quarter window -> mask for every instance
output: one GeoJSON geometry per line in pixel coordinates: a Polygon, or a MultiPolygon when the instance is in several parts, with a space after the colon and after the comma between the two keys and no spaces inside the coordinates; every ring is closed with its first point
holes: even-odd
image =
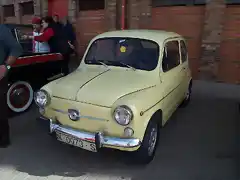
{"type": "Polygon", "coordinates": [[[166,43],[164,49],[163,56],[163,60],[162,67],[164,72],[166,72],[174,68],[180,64],[180,59],[179,46],[179,42],[177,41],[170,41],[166,43]]]}
{"type": "Polygon", "coordinates": [[[181,48],[181,57],[182,63],[186,61],[187,59],[187,48],[185,43],[182,39],[180,42],[181,48]]]}

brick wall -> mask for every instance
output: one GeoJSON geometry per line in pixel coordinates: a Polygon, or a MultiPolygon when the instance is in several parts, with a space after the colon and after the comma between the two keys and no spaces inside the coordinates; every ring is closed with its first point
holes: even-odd
{"type": "Polygon", "coordinates": [[[212,4],[209,6],[185,6],[163,7],[152,8],[152,29],[159,29],[176,32],[184,36],[188,40],[189,59],[194,79],[201,79],[239,84],[240,82],[240,20],[240,5],[231,5],[227,6],[224,4],[218,5],[212,4]],[[208,49],[205,47],[211,47],[208,49]]]}
{"type": "Polygon", "coordinates": [[[107,30],[106,26],[105,25],[105,14],[104,10],[100,10],[98,11],[92,11],[82,12],[78,12],[78,15],[76,23],[76,29],[79,46],[79,52],[82,56],[89,42],[92,38],[98,34],[102,33],[107,30]]]}
{"type": "Polygon", "coordinates": [[[204,22],[202,38],[201,47],[201,54],[199,72],[199,76],[201,79],[210,80],[217,80],[218,68],[220,57],[220,48],[222,37],[223,26],[224,20],[224,16],[226,7],[225,0],[210,0],[205,7],[204,18],[204,22]]]}
{"type": "Polygon", "coordinates": [[[117,0],[106,0],[105,3],[105,10],[84,11],[78,11],[77,7],[75,10],[77,11],[76,16],[76,21],[75,25],[77,34],[77,37],[79,45],[78,49],[80,56],[82,56],[90,40],[95,36],[106,31],[113,30],[117,29],[116,28],[116,6],[117,0]]]}
{"type": "MultiPolygon", "coordinates": [[[[210,0],[207,6],[174,6],[153,8],[151,5],[151,0],[127,0],[126,13],[127,27],[130,29],[159,29],[176,32],[185,36],[188,41],[189,56],[190,64],[193,74],[194,79],[200,78],[232,83],[240,83],[240,20],[240,5],[226,6],[222,0],[210,0]],[[205,47],[213,47],[208,49],[205,47]],[[222,1],[221,5],[218,3],[222,1]]],[[[121,8],[121,0],[105,0],[105,9],[93,11],[78,11],[78,0],[65,0],[69,2],[68,13],[75,27],[79,44],[79,49],[80,55],[82,55],[91,39],[98,34],[110,30],[114,30],[120,27],[121,8]]],[[[23,0],[2,0],[1,4],[8,4],[15,3],[17,17],[11,17],[5,18],[5,21],[11,23],[29,23],[32,17],[31,15],[20,18],[17,3],[23,0]]],[[[34,14],[43,16],[48,14],[48,0],[34,0],[34,14]]]]}
{"type": "Polygon", "coordinates": [[[46,0],[11,0],[2,0],[0,6],[1,4],[1,21],[4,23],[17,23],[26,24],[30,24],[31,22],[32,17],[35,15],[39,16],[43,14],[42,9],[44,10],[44,6],[43,8],[42,6],[46,0]],[[34,14],[30,15],[23,15],[21,11],[20,4],[26,2],[33,2],[34,8],[34,14]],[[15,16],[11,17],[4,17],[3,14],[3,7],[6,5],[14,5],[15,16]]]}
{"type": "Polygon", "coordinates": [[[129,4],[127,8],[128,13],[127,13],[129,17],[128,18],[129,29],[145,29],[150,27],[151,25],[151,19],[152,13],[151,0],[129,0],[129,4]]]}
{"type": "Polygon", "coordinates": [[[188,43],[187,44],[189,51],[189,58],[190,64],[194,78],[197,78],[198,74],[198,71],[200,55],[201,39],[203,23],[204,15],[204,6],[193,6],[189,7],[185,6],[173,6],[171,7],[161,7],[153,8],[152,11],[152,22],[151,29],[156,29],[176,32],[182,35],[186,38],[188,43]]]}
{"type": "Polygon", "coordinates": [[[217,80],[223,82],[236,83],[240,84],[240,12],[240,5],[229,5],[225,10],[224,22],[223,25],[222,40],[220,46],[220,59],[218,63],[218,65],[217,80]]]}

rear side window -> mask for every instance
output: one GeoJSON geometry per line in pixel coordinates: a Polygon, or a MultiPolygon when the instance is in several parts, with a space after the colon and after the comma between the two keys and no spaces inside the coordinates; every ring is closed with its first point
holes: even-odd
{"type": "Polygon", "coordinates": [[[181,56],[182,62],[183,64],[186,60],[187,62],[188,53],[187,52],[187,48],[185,43],[182,39],[180,42],[181,50],[181,56]]]}
{"type": "Polygon", "coordinates": [[[180,64],[180,57],[179,46],[179,42],[177,41],[170,41],[166,43],[164,49],[162,65],[163,71],[166,72],[174,68],[180,64]]]}

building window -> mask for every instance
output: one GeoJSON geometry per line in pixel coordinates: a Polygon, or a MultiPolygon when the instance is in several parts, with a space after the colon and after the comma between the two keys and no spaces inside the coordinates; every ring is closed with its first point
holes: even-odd
{"type": "Polygon", "coordinates": [[[14,9],[14,5],[7,5],[3,6],[3,13],[4,17],[14,17],[15,15],[14,9]]]}
{"type": "Polygon", "coordinates": [[[20,6],[21,8],[21,12],[23,16],[26,15],[33,15],[34,13],[34,8],[33,1],[31,1],[29,2],[21,3],[20,6]]]}
{"type": "Polygon", "coordinates": [[[227,4],[240,4],[240,0],[225,0],[227,4]]]}
{"type": "MultiPolygon", "coordinates": [[[[188,5],[188,6],[191,5],[205,5],[207,2],[207,0],[152,0],[153,7],[164,6],[173,6],[188,5]]],[[[240,0],[225,0],[225,3],[228,4],[240,4],[240,0]]]]}
{"type": "Polygon", "coordinates": [[[79,5],[79,11],[83,11],[94,10],[103,10],[105,7],[105,0],[80,0],[78,1],[79,5]]]}
{"type": "Polygon", "coordinates": [[[206,4],[206,0],[153,0],[153,5],[154,7],[161,6],[178,6],[185,5],[183,6],[188,5],[186,6],[195,5],[202,5],[206,4]]]}

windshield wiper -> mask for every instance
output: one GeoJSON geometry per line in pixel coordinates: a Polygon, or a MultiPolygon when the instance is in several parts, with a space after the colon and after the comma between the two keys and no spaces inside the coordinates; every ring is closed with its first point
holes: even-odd
{"type": "Polygon", "coordinates": [[[119,63],[135,71],[136,71],[136,68],[133,67],[120,61],[118,61],[119,63]]]}
{"type": "Polygon", "coordinates": [[[98,60],[94,59],[95,61],[101,64],[107,68],[109,68],[108,65],[103,62],[101,61],[103,60],[98,60]]]}

